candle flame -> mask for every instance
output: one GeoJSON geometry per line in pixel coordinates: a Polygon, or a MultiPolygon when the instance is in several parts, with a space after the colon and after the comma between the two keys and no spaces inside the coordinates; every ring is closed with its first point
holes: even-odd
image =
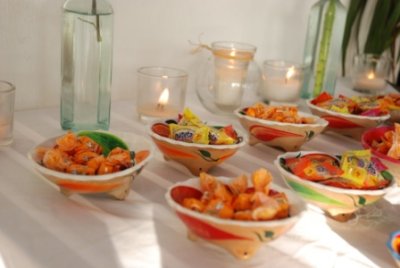
{"type": "Polygon", "coordinates": [[[235,57],[236,55],[236,51],[234,50],[232,50],[229,55],[232,57],[235,57]]]}
{"type": "Polygon", "coordinates": [[[287,80],[289,79],[294,75],[295,71],[295,67],[293,66],[291,66],[288,70],[286,74],[286,78],[287,80]]]}
{"type": "Polygon", "coordinates": [[[372,72],[368,73],[367,77],[370,81],[371,80],[375,78],[375,76],[374,72],[370,71],[372,72]]]}
{"type": "Polygon", "coordinates": [[[163,106],[167,104],[169,99],[169,89],[167,88],[165,88],[161,94],[158,101],[158,106],[163,106]]]}

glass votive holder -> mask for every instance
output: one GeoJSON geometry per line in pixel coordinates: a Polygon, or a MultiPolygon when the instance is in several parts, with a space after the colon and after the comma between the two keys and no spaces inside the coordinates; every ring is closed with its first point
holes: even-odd
{"type": "Polygon", "coordinates": [[[5,146],[11,144],[13,140],[13,122],[14,114],[15,92],[15,86],[8,82],[4,81],[0,81],[0,146],[5,146]]]}
{"type": "Polygon", "coordinates": [[[353,62],[352,75],[352,79],[353,89],[356,91],[369,94],[376,95],[383,93],[386,87],[386,80],[388,77],[390,71],[391,59],[387,57],[371,54],[359,54],[354,57],[353,62]]]}
{"type": "Polygon", "coordinates": [[[262,71],[263,86],[260,93],[263,99],[274,105],[296,105],[296,102],[300,99],[300,95],[304,77],[304,65],[282,60],[267,60],[263,62],[262,71]]]}
{"type": "Polygon", "coordinates": [[[140,67],[137,72],[138,76],[137,85],[137,111],[140,119],[144,120],[158,118],[172,118],[177,116],[184,108],[186,91],[187,86],[188,74],[183,70],[167,67],[149,66],[149,67],[140,67]]]}

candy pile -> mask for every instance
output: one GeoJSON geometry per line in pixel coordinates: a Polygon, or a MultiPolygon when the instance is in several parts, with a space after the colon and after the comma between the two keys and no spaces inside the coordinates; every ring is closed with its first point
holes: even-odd
{"type": "Polygon", "coordinates": [[[257,103],[245,109],[245,115],[253,117],[268,120],[287,123],[304,124],[309,124],[316,123],[314,119],[310,117],[303,117],[299,115],[297,107],[293,106],[269,106],[262,103],[257,103]]]}
{"type": "Polygon", "coordinates": [[[341,161],[331,156],[323,154],[309,154],[287,159],[283,159],[285,168],[300,178],[339,188],[369,190],[380,189],[385,188],[390,182],[390,178],[386,179],[381,172],[385,170],[385,167],[381,164],[377,158],[372,157],[370,150],[361,150],[357,151],[349,151],[344,153],[341,158],[341,161]]]}
{"type": "Polygon", "coordinates": [[[272,177],[268,170],[261,168],[252,173],[253,188],[248,186],[248,178],[244,175],[240,176],[232,180],[229,184],[225,184],[219,181],[214,177],[204,172],[200,174],[200,184],[202,195],[200,198],[185,198],[182,203],[183,206],[189,209],[221,218],[249,221],[264,221],[285,218],[289,217],[289,202],[284,192],[278,192],[270,188],[272,177]]]}
{"type": "Polygon", "coordinates": [[[397,160],[400,160],[400,124],[396,123],[393,125],[395,126],[394,130],[391,130],[386,132],[381,136],[379,138],[372,141],[371,146],[373,149],[388,156],[397,160]]]}
{"type": "Polygon", "coordinates": [[[238,136],[232,125],[221,127],[214,126],[212,127],[201,121],[189,108],[185,108],[182,115],[181,114],[177,122],[169,120],[167,124],[161,123],[157,123],[152,126],[152,130],[156,133],[162,136],[168,137],[175,140],[184,142],[201,144],[220,145],[227,145],[239,143],[242,138],[238,136]]]}
{"type": "Polygon", "coordinates": [[[383,103],[378,101],[376,97],[355,96],[351,98],[341,95],[337,98],[335,98],[328,93],[324,92],[311,101],[311,103],[322,108],[340,113],[346,114],[350,114],[368,116],[379,116],[384,115],[388,113],[388,109],[383,103]]]}

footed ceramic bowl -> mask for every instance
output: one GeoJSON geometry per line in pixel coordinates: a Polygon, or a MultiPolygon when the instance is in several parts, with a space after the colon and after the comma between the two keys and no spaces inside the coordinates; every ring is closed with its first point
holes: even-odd
{"type": "MultiPolygon", "coordinates": [[[[202,194],[200,190],[199,182],[199,178],[193,178],[186,181],[178,183],[169,188],[165,196],[168,203],[180,219],[186,225],[188,232],[188,238],[194,240],[201,239],[224,249],[234,256],[238,259],[249,259],[256,253],[260,246],[278,238],[284,234],[297,222],[301,215],[306,209],[305,203],[288,190],[284,190],[273,184],[272,189],[277,190],[286,194],[289,200],[290,206],[290,217],[283,219],[267,221],[244,221],[218,218],[213,216],[204,214],[188,209],[181,205],[184,199],[190,197],[199,198],[202,194]]],[[[218,180],[227,183],[229,178],[219,176],[218,180]]]]}
{"type": "Polygon", "coordinates": [[[119,200],[124,200],[129,193],[131,184],[135,176],[137,176],[149,161],[154,153],[153,145],[142,137],[130,133],[122,132],[109,132],[112,134],[124,140],[128,146],[130,151],[134,151],[137,153],[140,151],[148,151],[140,155],[140,160],[137,154],[136,163],[133,167],[114,173],[102,175],[79,175],[66,173],[49,169],[39,163],[39,159],[36,153],[36,148],[41,147],[54,147],[57,138],[62,137],[59,136],[51,138],[37,145],[28,152],[28,157],[31,161],[34,167],[39,173],[43,177],[59,187],[61,193],[67,196],[75,193],[84,194],[105,193],[119,200]]]}
{"type": "Polygon", "coordinates": [[[307,100],[307,104],[312,113],[328,121],[330,123],[326,129],[358,140],[361,138],[362,133],[368,129],[375,127],[381,124],[390,118],[390,114],[379,116],[368,116],[349,114],[345,114],[325,109],[317,106],[311,103],[311,100],[307,100]]]}
{"type": "Polygon", "coordinates": [[[327,215],[338,221],[346,221],[352,218],[355,212],[362,207],[366,206],[375,202],[382,198],[394,185],[394,179],[389,186],[383,189],[375,190],[363,190],[345,189],[321,184],[304,179],[295,175],[284,168],[284,159],[296,157],[309,154],[326,154],[322,152],[312,151],[301,151],[299,152],[292,152],[279,155],[274,162],[275,165],[284,179],[286,184],[297,194],[307,202],[316,206],[323,210],[327,215]]]}
{"type": "Polygon", "coordinates": [[[372,149],[371,145],[373,140],[377,139],[382,136],[386,132],[391,130],[395,130],[393,126],[383,126],[371,129],[364,132],[361,138],[361,142],[364,148],[369,149],[371,149],[372,154],[381,160],[382,163],[387,167],[389,171],[396,179],[398,185],[400,186],[400,160],[395,159],[373,149],[372,149]]]}
{"type": "Polygon", "coordinates": [[[297,151],[304,144],[323,131],[328,124],[327,121],[316,116],[310,114],[299,112],[300,116],[307,117],[311,117],[315,119],[315,123],[311,124],[300,124],[286,123],[261,119],[245,115],[244,110],[247,108],[240,108],[235,111],[235,115],[238,117],[241,124],[249,133],[249,144],[254,145],[258,143],[262,143],[266,145],[281,148],[286,151],[297,151]]]}
{"type": "Polygon", "coordinates": [[[400,231],[396,231],[391,233],[387,242],[386,246],[397,265],[400,268],[400,231]]]}
{"type": "Polygon", "coordinates": [[[151,124],[148,130],[150,136],[158,148],[164,155],[164,159],[168,161],[171,160],[181,164],[187,168],[192,174],[196,176],[200,174],[201,171],[205,172],[218,165],[234,155],[240,147],[244,146],[246,143],[243,136],[240,132],[236,131],[240,139],[239,143],[230,145],[211,145],[191,143],[175,140],[168,137],[168,133],[160,133],[155,126],[159,124],[164,124],[164,121],[159,121],[151,124]]]}

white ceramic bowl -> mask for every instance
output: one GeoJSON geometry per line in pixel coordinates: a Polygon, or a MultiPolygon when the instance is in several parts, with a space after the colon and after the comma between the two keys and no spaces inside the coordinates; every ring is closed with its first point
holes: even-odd
{"type": "Polygon", "coordinates": [[[28,152],[28,157],[31,161],[35,169],[45,178],[59,187],[60,192],[68,196],[74,193],[92,194],[93,193],[106,193],[118,199],[125,199],[129,192],[131,183],[136,175],[138,175],[152,157],[154,150],[153,145],[148,141],[142,137],[131,133],[121,132],[109,132],[112,134],[124,140],[128,146],[130,151],[138,152],[146,149],[149,153],[144,159],[127,169],[114,173],[102,175],[79,175],[66,173],[49,169],[39,163],[36,153],[36,148],[41,147],[47,147],[52,148],[55,144],[56,139],[62,136],[50,138],[39,144],[33,148],[28,152]]]}
{"type": "Polygon", "coordinates": [[[185,166],[192,174],[197,176],[201,171],[206,172],[210,169],[220,164],[235,154],[239,148],[243,147],[246,143],[246,139],[240,131],[235,130],[241,139],[238,143],[230,145],[212,145],[191,143],[175,140],[168,137],[165,137],[155,132],[154,125],[161,124],[165,124],[166,121],[156,121],[148,126],[148,133],[151,137],[158,148],[164,155],[165,160],[172,160],[185,166]]]}
{"type": "Polygon", "coordinates": [[[246,129],[249,134],[249,144],[252,145],[260,143],[270,146],[282,148],[286,151],[297,151],[304,144],[323,131],[328,124],[329,123],[325,120],[307,113],[299,112],[299,115],[303,117],[312,117],[316,122],[312,124],[302,124],[286,123],[261,119],[245,115],[244,111],[247,107],[236,109],[235,114],[239,119],[242,126],[246,129]]]}
{"type": "MultiPolygon", "coordinates": [[[[287,195],[290,205],[290,217],[282,219],[267,221],[244,221],[227,219],[223,219],[193,211],[182,206],[179,202],[187,197],[194,197],[200,193],[199,178],[193,178],[186,181],[175,184],[169,188],[165,196],[168,203],[188,229],[188,237],[193,240],[200,239],[208,242],[225,249],[234,256],[239,259],[247,259],[252,257],[263,243],[267,243],[277,238],[285,233],[298,221],[302,214],[306,209],[305,203],[299,198],[288,190],[272,185],[271,188],[278,191],[283,192],[287,195]]],[[[218,180],[224,183],[228,183],[230,179],[225,177],[218,177],[218,180]]]]}
{"type": "Polygon", "coordinates": [[[297,194],[307,202],[320,208],[330,216],[335,219],[344,221],[350,219],[356,211],[360,208],[373,203],[380,199],[395,185],[394,179],[387,188],[376,190],[362,190],[346,189],[325,185],[304,179],[295,175],[284,168],[282,161],[288,158],[292,158],[310,154],[322,154],[332,156],[323,152],[313,151],[300,151],[298,152],[292,152],[279,155],[274,162],[275,165],[284,179],[286,184],[297,194]]]}
{"type": "Polygon", "coordinates": [[[335,132],[339,133],[343,135],[351,137],[358,140],[361,138],[362,133],[366,130],[377,126],[381,124],[390,118],[390,114],[379,116],[366,116],[362,115],[346,114],[333,111],[320,107],[311,103],[312,100],[308,100],[307,104],[312,113],[328,121],[329,123],[328,127],[325,129],[335,132]]]}

